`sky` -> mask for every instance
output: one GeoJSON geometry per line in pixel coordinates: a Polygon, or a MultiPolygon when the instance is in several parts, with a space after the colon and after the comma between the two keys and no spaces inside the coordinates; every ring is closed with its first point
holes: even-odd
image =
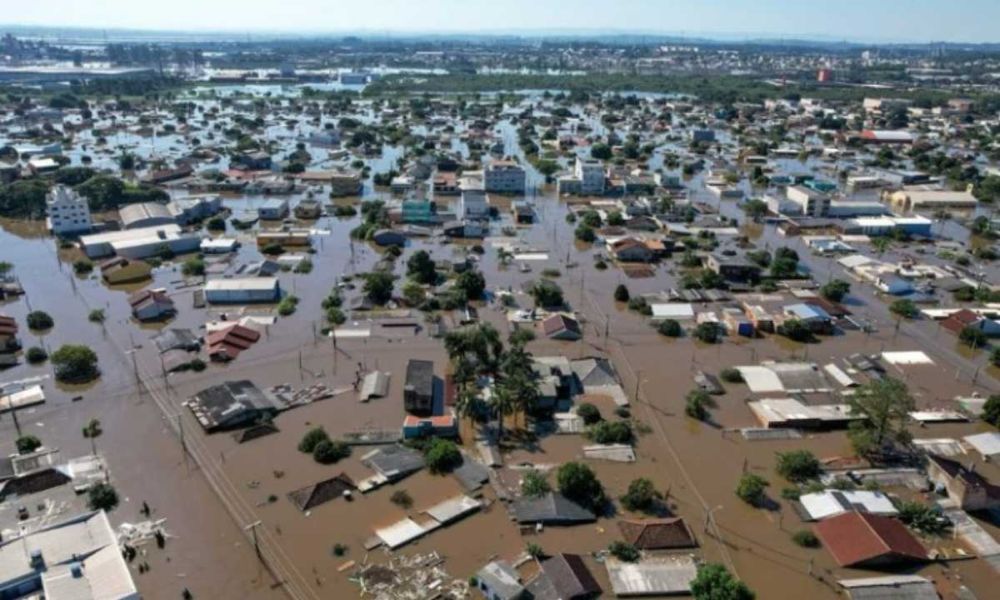
{"type": "Polygon", "coordinates": [[[0,23],[11,25],[30,25],[159,30],[312,33],[430,33],[501,33],[569,31],[595,33],[643,32],[731,38],[778,37],[875,42],[907,41],[1000,42],[1000,0],[287,0],[3,0],[0,23]]]}

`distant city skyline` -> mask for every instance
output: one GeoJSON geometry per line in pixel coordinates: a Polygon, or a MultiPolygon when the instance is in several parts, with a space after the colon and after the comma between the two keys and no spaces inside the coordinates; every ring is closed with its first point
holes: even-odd
{"type": "Polygon", "coordinates": [[[0,18],[4,25],[186,31],[313,34],[456,33],[508,34],[571,33],[590,35],[640,33],[728,39],[781,38],[878,42],[1000,42],[995,24],[1000,22],[1000,0],[844,0],[820,3],[791,0],[549,0],[369,0],[362,2],[335,0],[297,0],[291,3],[250,0],[175,0],[147,4],[133,0],[103,0],[94,3],[77,0],[34,0],[7,6],[0,18]]]}

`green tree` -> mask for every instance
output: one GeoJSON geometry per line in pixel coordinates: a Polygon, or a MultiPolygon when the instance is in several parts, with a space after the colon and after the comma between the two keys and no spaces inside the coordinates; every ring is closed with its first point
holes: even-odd
{"type": "Polygon", "coordinates": [[[591,150],[591,157],[600,160],[610,160],[613,155],[611,148],[607,144],[601,143],[592,145],[591,150]]]}
{"type": "Polygon", "coordinates": [[[769,485],[769,482],[761,476],[751,473],[746,473],[741,476],[736,489],[736,494],[740,499],[749,504],[755,506],[759,506],[764,502],[766,489],[769,485]]]}
{"type": "Polygon", "coordinates": [[[919,310],[914,302],[906,298],[893,301],[890,306],[890,311],[895,314],[908,319],[915,319],[919,314],[919,310]]]}
{"type": "Polygon", "coordinates": [[[524,495],[528,497],[541,497],[551,491],[551,487],[543,474],[533,468],[525,472],[521,485],[521,490],[524,495]]]}
{"type": "Polygon", "coordinates": [[[591,440],[598,444],[627,444],[631,442],[634,436],[631,427],[627,421],[602,421],[596,423],[590,427],[587,433],[591,440]]]}
{"type": "Polygon", "coordinates": [[[694,419],[701,421],[705,421],[710,415],[709,409],[714,407],[715,403],[710,394],[704,390],[700,389],[695,389],[688,392],[685,398],[685,414],[694,419]]]}
{"type": "Polygon", "coordinates": [[[714,563],[702,564],[698,569],[696,577],[691,582],[691,594],[695,600],[754,600],[756,596],[747,586],[732,576],[723,565],[714,563]]]}
{"type": "Polygon", "coordinates": [[[530,289],[530,293],[538,307],[549,308],[560,307],[564,305],[564,300],[562,290],[555,282],[547,279],[538,280],[530,289]]]}
{"type": "Polygon", "coordinates": [[[17,438],[16,443],[16,448],[20,454],[28,454],[33,452],[43,445],[38,437],[28,434],[17,438]]]}
{"type": "Polygon", "coordinates": [[[979,348],[984,346],[988,343],[988,339],[985,333],[979,328],[972,326],[965,326],[959,333],[959,340],[971,348],[979,348]]]}
{"type": "Polygon", "coordinates": [[[463,460],[460,452],[456,444],[450,440],[435,437],[427,447],[425,454],[425,459],[430,472],[438,474],[447,473],[462,464],[463,460]]]}
{"type": "Polygon", "coordinates": [[[786,452],[777,452],[777,470],[780,475],[789,481],[800,482],[818,477],[821,471],[821,465],[819,461],[813,453],[807,450],[795,450],[786,452]]]}
{"type": "Polygon", "coordinates": [[[652,481],[647,478],[638,478],[632,480],[629,485],[627,491],[621,498],[622,505],[627,509],[631,511],[647,511],[653,508],[658,500],[662,499],[662,494],[657,491],[652,481]]]}
{"type": "Polygon", "coordinates": [[[592,425],[602,420],[602,416],[599,409],[591,403],[584,402],[578,405],[576,412],[578,416],[582,419],[585,425],[592,425]]]}
{"type": "Polygon", "coordinates": [[[100,421],[95,418],[90,420],[82,430],[82,434],[84,438],[90,440],[93,455],[97,455],[96,446],[96,439],[103,434],[103,430],[100,421]]]}
{"type": "Polygon", "coordinates": [[[391,273],[381,271],[377,271],[364,275],[364,279],[363,290],[367,298],[372,302],[378,305],[383,305],[391,300],[394,284],[394,279],[391,273]]]}
{"type": "Polygon", "coordinates": [[[435,262],[431,259],[429,254],[424,250],[418,250],[407,260],[407,275],[416,281],[422,284],[432,284],[436,282],[437,276],[435,262]]]}
{"type": "Polygon", "coordinates": [[[609,553],[617,559],[624,562],[637,562],[641,556],[640,551],[633,545],[620,540],[614,540],[608,547],[609,553]]]}
{"type": "Polygon", "coordinates": [[[698,323],[692,333],[693,337],[704,343],[713,344],[719,341],[720,335],[719,327],[717,324],[709,322],[698,323]]]}
{"type": "Polygon", "coordinates": [[[206,266],[204,260],[199,257],[191,257],[182,264],[181,270],[183,275],[188,277],[199,276],[204,276],[206,271],[206,266]]]}
{"type": "Polygon", "coordinates": [[[349,456],[351,452],[351,447],[343,441],[326,439],[318,442],[313,449],[312,454],[315,461],[321,464],[333,464],[349,456]]]}
{"type": "Polygon", "coordinates": [[[317,426],[305,433],[298,446],[298,451],[311,454],[317,445],[321,442],[330,440],[329,436],[323,427],[317,426]]]}
{"type": "Polygon", "coordinates": [[[912,438],[906,427],[910,411],[914,410],[915,403],[905,384],[898,380],[889,377],[878,380],[873,380],[857,388],[847,399],[851,414],[858,416],[860,420],[852,421],[848,431],[848,436],[856,452],[864,456],[876,456],[898,444],[908,445],[912,438]]]}
{"type": "Polygon", "coordinates": [[[683,334],[683,329],[678,321],[671,319],[665,319],[657,324],[657,330],[659,334],[668,337],[679,337],[683,334]]]}
{"type": "Polygon", "coordinates": [[[820,294],[825,298],[834,302],[839,302],[850,292],[850,284],[846,281],[839,279],[834,279],[820,287],[820,294]]]}
{"type": "Polygon", "coordinates": [[[777,333],[794,341],[799,342],[807,342],[813,339],[812,330],[802,321],[798,319],[788,319],[776,328],[777,333]]]}
{"type": "Polygon", "coordinates": [[[99,510],[110,511],[117,507],[119,500],[118,494],[114,487],[107,483],[102,482],[94,485],[88,490],[88,504],[91,510],[99,510]]]}
{"type": "Polygon", "coordinates": [[[67,344],[62,346],[53,353],[50,358],[51,362],[55,368],[56,379],[62,382],[73,383],[83,383],[93,380],[99,375],[97,355],[88,346],[67,344]]]}
{"type": "Polygon", "coordinates": [[[981,416],[982,420],[989,423],[995,427],[1000,428],[1000,395],[991,395],[984,404],[983,408],[983,412],[981,416]]]}
{"type": "Polygon", "coordinates": [[[484,275],[476,270],[470,269],[461,273],[455,280],[455,287],[463,292],[468,300],[476,300],[481,299],[486,288],[486,283],[484,275]]]}
{"type": "Polygon", "coordinates": [[[48,354],[43,347],[33,346],[26,351],[26,358],[29,363],[34,365],[42,363],[48,359],[48,354]]]}
{"type": "Polygon", "coordinates": [[[582,463],[576,462],[567,462],[560,466],[557,472],[557,485],[560,493],[581,505],[597,512],[602,508],[606,501],[606,497],[603,487],[590,467],[582,463]]]}
{"type": "Polygon", "coordinates": [[[614,291],[614,299],[618,302],[628,302],[630,298],[630,293],[627,287],[623,284],[618,284],[614,291]]]}
{"type": "Polygon", "coordinates": [[[36,310],[29,313],[26,318],[29,329],[39,331],[51,329],[54,325],[54,321],[48,313],[38,310],[36,310]]]}

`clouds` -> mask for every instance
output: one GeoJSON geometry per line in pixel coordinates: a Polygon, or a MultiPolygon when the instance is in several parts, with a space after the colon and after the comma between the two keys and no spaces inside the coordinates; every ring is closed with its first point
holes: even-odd
{"type": "Polygon", "coordinates": [[[599,32],[632,31],[695,35],[727,33],[727,37],[813,37],[873,41],[1000,41],[992,26],[1000,19],[1000,3],[995,0],[754,0],[298,0],[284,3],[271,0],[171,0],[167,2],[138,2],[134,0],[103,0],[94,3],[77,0],[34,0],[6,5],[1,19],[8,24],[213,31],[274,31],[308,33],[339,32],[451,32],[578,31],[599,32]]]}

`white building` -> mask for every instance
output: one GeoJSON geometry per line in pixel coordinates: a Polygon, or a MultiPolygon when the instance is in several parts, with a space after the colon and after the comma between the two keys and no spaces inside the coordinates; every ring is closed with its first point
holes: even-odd
{"type": "Polygon", "coordinates": [[[488,214],[489,209],[487,201],[487,195],[481,180],[470,178],[463,178],[461,182],[461,199],[458,213],[459,219],[478,219],[485,218],[488,214]]]}
{"type": "Polygon", "coordinates": [[[603,164],[598,160],[578,157],[575,162],[573,174],[561,177],[557,180],[558,194],[577,194],[591,196],[598,196],[603,195],[605,188],[605,173],[603,164]]]}
{"type": "Polygon", "coordinates": [[[197,251],[202,239],[200,234],[185,232],[176,224],[108,232],[83,236],[79,239],[81,248],[89,258],[101,258],[115,254],[127,258],[139,260],[151,257],[168,251],[176,255],[197,251]]]}
{"type": "Polygon", "coordinates": [[[486,192],[509,193],[519,193],[524,192],[526,184],[526,174],[524,168],[514,161],[504,160],[491,162],[484,170],[484,186],[486,192]]]}
{"type": "Polygon", "coordinates": [[[241,277],[209,280],[204,286],[205,298],[209,304],[269,303],[278,301],[281,292],[278,280],[273,277],[241,277]]]}
{"type": "Polygon", "coordinates": [[[92,227],[91,217],[87,199],[67,186],[57,185],[49,193],[47,199],[47,217],[46,221],[48,230],[57,235],[63,235],[90,231],[92,227]]]}
{"type": "Polygon", "coordinates": [[[786,196],[789,201],[795,203],[799,208],[799,214],[815,217],[823,217],[827,215],[830,207],[831,199],[829,195],[801,186],[792,186],[787,189],[786,196]]]}

